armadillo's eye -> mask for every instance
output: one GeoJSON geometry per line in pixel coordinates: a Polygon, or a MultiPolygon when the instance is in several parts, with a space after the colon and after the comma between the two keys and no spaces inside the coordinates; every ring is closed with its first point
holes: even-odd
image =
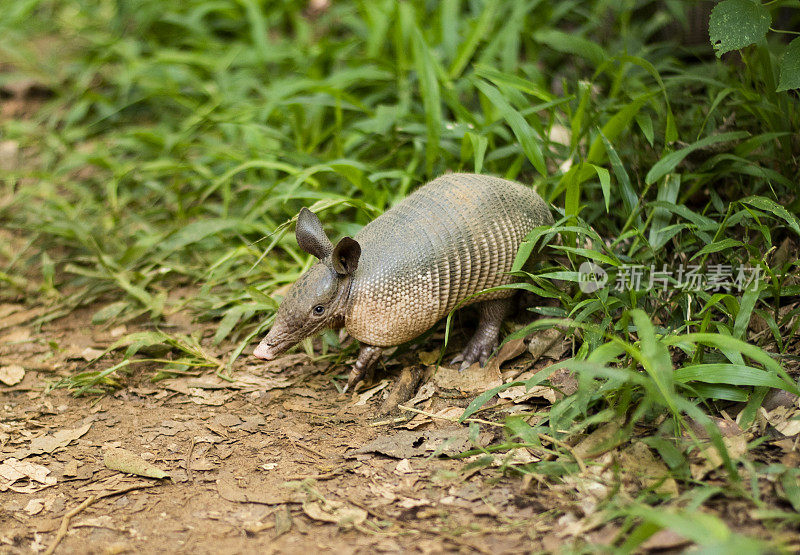
{"type": "Polygon", "coordinates": [[[322,305],[318,305],[313,308],[313,313],[318,316],[323,314],[325,309],[326,308],[322,305]]]}

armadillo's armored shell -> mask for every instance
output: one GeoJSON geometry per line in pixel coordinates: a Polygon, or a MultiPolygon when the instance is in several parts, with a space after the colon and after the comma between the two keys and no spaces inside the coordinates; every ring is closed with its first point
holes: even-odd
{"type": "MultiPolygon", "coordinates": [[[[432,181],[363,228],[355,237],[363,249],[353,280],[345,325],[350,334],[363,343],[383,347],[396,345],[419,336],[467,297],[484,289],[512,282],[509,272],[520,244],[529,231],[536,226],[554,223],[545,202],[531,189],[507,180],[474,174],[448,174],[432,181]]],[[[510,296],[511,291],[499,291],[477,297],[474,302],[510,296]]]]}

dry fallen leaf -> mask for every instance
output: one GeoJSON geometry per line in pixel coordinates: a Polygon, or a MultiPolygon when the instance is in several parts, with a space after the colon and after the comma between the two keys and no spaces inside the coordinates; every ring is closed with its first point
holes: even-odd
{"type": "Polygon", "coordinates": [[[492,364],[487,364],[483,369],[476,363],[463,371],[444,367],[437,368],[434,377],[434,383],[438,388],[454,392],[460,392],[466,396],[470,394],[481,393],[498,386],[502,384],[502,379],[498,367],[492,364]]]}
{"type": "Polygon", "coordinates": [[[6,366],[0,367],[0,382],[10,387],[15,385],[22,381],[25,375],[25,370],[22,366],[15,365],[6,366]]]}
{"type": "Polygon", "coordinates": [[[625,439],[621,433],[621,426],[616,422],[612,421],[601,426],[582,440],[574,447],[574,451],[577,456],[583,458],[591,458],[596,457],[606,452],[620,444],[625,439]]]}
{"type": "Polygon", "coordinates": [[[87,347],[81,351],[80,356],[81,359],[91,362],[103,355],[105,351],[97,349],[91,347],[87,347]]]}
{"type": "Polygon", "coordinates": [[[439,358],[441,350],[433,350],[431,351],[419,351],[418,356],[421,363],[426,366],[430,366],[435,365],[439,358]]]}
{"type": "Polygon", "coordinates": [[[47,434],[34,438],[27,449],[22,449],[12,453],[12,457],[20,459],[36,454],[51,453],[57,449],[68,445],[88,432],[91,427],[91,422],[80,427],[72,429],[59,430],[51,434],[47,434]]]}
{"type": "Polygon", "coordinates": [[[528,350],[533,357],[535,363],[542,357],[550,358],[555,360],[559,360],[569,344],[564,339],[564,331],[555,327],[536,331],[530,335],[530,341],[528,345],[528,350]]]}
{"type": "Polygon", "coordinates": [[[676,550],[682,547],[687,547],[691,542],[676,532],[671,529],[662,529],[657,532],[640,545],[641,549],[648,551],[646,552],[668,550],[676,550]]]}
{"type": "Polygon", "coordinates": [[[620,452],[618,457],[621,468],[625,469],[626,476],[634,477],[645,487],[650,487],[657,484],[655,492],[677,496],[679,492],[677,482],[669,476],[669,468],[660,460],[656,459],[649,447],[641,441],[636,441],[620,452]]]}
{"type": "Polygon", "coordinates": [[[276,505],[288,503],[301,503],[301,497],[295,492],[281,488],[277,488],[270,484],[248,483],[246,487],[242,487],[238,484],[235,476],[229,472],[222,472],[216,482],[218,494],[224,499],[229,501],[243,503],[256,503],[270,505],[276,505]]]}
{"type": "Polygon", "coordinates": [[[399,475],[411,473],[416,472],[412,468],[409,459],[403,459],[395,466],[394,473],[399,475]]]}
{"type": "Polygon", "coordinates": [[[31,336],[31,330],[28,328],[17,328],[4,335],[0,338],[0,342],[5,343],[18,343],[25,342],[29,340],[31,336]]]}
{"type": "Polygon", "coordinates": [[[427,382],[421,387],[417,390],[417,394],[412,398],[406,402],[406,406],[413,406],[421,402],[425,401],[429,399],[434,395],[435,391],[435,387],[433,383],[427,382]]]}
{"type": "Polygon", "coordinates": [[[78,460],[72,459],[66,463],[63,470],[63,476],[73,477],[78,475],[78,460]]]}
{"type": "Polygon", "coordinates": [[[508,341],[502,345],[502,346],[499,350],[487,363],[488,364],[494,363],[498,368],[508,361],[516,358],[526,351],[524,340],[520,338],[508,341]]]}
{"type": "Polygon", "coordinates": [[[780,433],[787,437],[793,437],[800,434],[800,411],[794,406],[779,406],[773,410],[767,411],[762,407],[760,410],[769,424],[773,426],[780,433]]]}
{"type": "Polygon", "coordinates": [[[553,404],[557,399],[557,393],[551,387],[535,385],[529,389],[524,385],[520,386],[514,386],[498,393],[498,397],[511,400],[516,404],[523,403],[535,397],[545,399],[553,404]]]}
{"type": "Polygon", "coordinates": [[[50,470],[45,466],[25,461],[21,461],[15,458],[11,457],[0,463],[0,491],[5,491],[9,489],[22,493],[32,493],[44,487],[54,485],[57,481],[55,477],[49,476],[50,470]],[[27,478],[32,482],[27,487],[18,487],[13,485],[16,481],[27,478]],[[41,486],[33,484],[33,482],[38,482],[41,486]]]}
{"type": "MultiPolygon", "coordinates": [[[[719,452],[714,446],[707,444],[698,453],[701,463],[690,464],[690,470],[693,478],[697,480],[701,480],[712,470],[719,467],[723,464],[723,460],[719,452]]],[[[745,434],[743,433],[739,435],[731,437],[723,437],[723,442],[732,461],[735,461],[743,456],[747,450],[747,440],[745,434]]]]}
{"type": "MultiPolygon", "coordinates": [[[[428,430],[419,432],[411,431],[394,432],[377,438],[349,454],[350,456],[367,453],[378,453],[400,459],[410,458],[416,456],[424,456],[432,452],[445,455],[455,455],[473,447],[469,439],[469,429],[462,427],[455,427],[438,430],[428,430]]],[[[483,446],[487,445],[491,437],[487,432],[479,436],[478,443],[483,446]]]]}
{"type": "Polygon", "coordinates": [[[315,520],[335,523],[342,527],[348,527],[360,525],[367,519],[367,512],[363,509],[352,505],[337,501],[327,500],[318,500],[309,502],[303,503],[302,508],[306,515],[315,520]]]}
{"type": "Polygon", "coordinates": [[[426,506],[431,504],[430,500],[420,499],[416,499],[405,497],[396,503],[397,507],[398,506],[405,509],[411,509],[423,506],[426,506]]]}
{"type": "Polygon", "coordinates": [[[115,526],[112,517],[109,515],[99,515],[101,516],[85,518],[72,524],[73,527],[88,527],[105,528],[113,530],[118,530],[119,528],[115,526]]]}
{"type": "Polygon", "coordinates": [[[24,510],[29,516],[33,516],[40,513],[43,509],[45,504],[45,499],[41,498],[36,498],[30,500],[25,506],[24,510]]]}
{"type": "Polygon", "coordinates": [[[14,311],[10,316],[0,319],[0,329],[12,328],[22,324],[40,316],[47,310],[47,307],[39,306],[26,310],[18,311],[14,311]]]}
{"type": "Polygon", "coordinates": [[[275,537],[282,535],[291,529],[293,521],[292,522],[291,512],[288,505],[284,505],[282,509],[277,510],[275,513],[275,537]]]}
{"type": "Polygon", "coordinates": [[[107,468],[130,474],[159,479],[167,478],[168,474],[162,470],[146,461],[138,455],[125,449],[119,448],[109,448],[104,451],[104,463],[107,468]]]}
{"type": "Polygon", "coordinates": [[[365,405],[372,397],[380,391],[387,387],[391,382],[387,379],[383,379],[380,383],[364,392],[359,395],[359,400],[354,403],[355,406],[361,406],[365,405]]]}

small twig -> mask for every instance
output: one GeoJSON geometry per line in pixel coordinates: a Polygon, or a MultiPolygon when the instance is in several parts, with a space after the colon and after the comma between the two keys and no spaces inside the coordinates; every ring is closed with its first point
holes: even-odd
{"type": "MultiPolygon", "coordinates": [[[[447,417],[439,415],[426,411],[398,404],[398,409],[405,410],[433,418],[450,421],[450,422],[459,423],[458,419],[454,417],[447,417]]],[[[484,424],[497,427],[504,427],[504,425],[486,420],[474,418],[468,418],[462,422],[472,422],[484,424]]]]}
{"type": "Polygon", "coordinates": [[[391,424],[397,424],[402,422],[406,422],[410,419],[403,417],[393,417],[395,418],[390,418],[373,422],[367,425],[370,427],[374,427],[386,425],[391,424]]]}
{"type": "Polygon", "coordinates": [[[254,535],[265,530],[271,529],[277,527],[274,521],[264,523],[258,523],[244,527],[245,533],[249,535],[254,535]]]}
{"type": "Polygon", "coordinates": [[[309,475],[296,475],[287,477],[286,480],[291,481],[302,481],[308,479],[322,481],[334,478],[339,475],[343,472],[340,468],[336,470],[325,473],[309,475]]]}
{"type": "Polygon", "coordinates": [[[68,530],[71,519],[99,499],[97,495],[92,495],[75,508],[67,512],[62,519],[61,523],[54,541],[49,548],[45,551],[45,555],[52,555],[59,544],[66,535],[68,530]]]}
{"type": "Polygon", "coordinates": [[[152,484],[135,484],[119,490],[98,495],[93,495],[86,499],[79,505],[65,514],[62,520],[55,539],[51,546],[46,550],[44,555],[52,555],[57,547],[66,535],[72,518],[100,499],[122,494],[133,490],[149,488],[155,486],[152,484]]]}
{"type": "Polygon", "coordinates": [[[192,457],[194,449],[196,444],[194,435],[191,441],[190,447],[187,454],[185,466],[186,467],[187,477],[189,481],[193,481],[193,478],[191,468],[192,457]]]}
{"type": "Polygon", "coordinates": [[[290,440],[291,443],[307,451],[316,457],[321,458],[325,457],[317,450],[307,445],[300,441],[296,440],[290,440]]]}
{"type": "Polygon", "coordinates": [[[542,433],[538,433],[538,437],[543,440],[548,441],[568,451],[575,460],[578,465],[581,472],[583,473],[587,471],[587,467],[581,457],[579,457],[572,447],[567,444],[567,443],[542,433]]]}

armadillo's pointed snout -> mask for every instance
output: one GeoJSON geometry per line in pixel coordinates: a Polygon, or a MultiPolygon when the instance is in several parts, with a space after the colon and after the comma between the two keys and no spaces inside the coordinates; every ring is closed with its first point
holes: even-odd
{"type": "Polygon", "coordinates": [[[277,355],[275,347],[262,340],[253,352],[254,356],[260,359],[268,361],[273,360],[277,355]]]}

